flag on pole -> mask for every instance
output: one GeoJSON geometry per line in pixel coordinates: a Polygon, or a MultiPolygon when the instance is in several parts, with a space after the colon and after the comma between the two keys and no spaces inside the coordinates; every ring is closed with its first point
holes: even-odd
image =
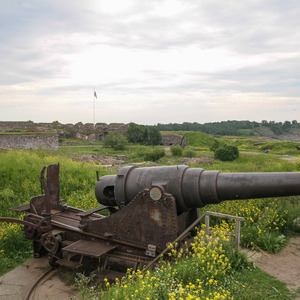
{"type": "Polygon", "coordinates": [[[97,98],[97,94],[95,90],[94,93],[94,97],[97,98]]]}

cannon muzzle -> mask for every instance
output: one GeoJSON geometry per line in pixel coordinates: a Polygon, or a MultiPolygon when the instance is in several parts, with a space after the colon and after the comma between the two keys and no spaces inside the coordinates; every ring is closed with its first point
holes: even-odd
{"type": "Polygon", "coordinates": [[[121,169],[117,175],[102,176],[96,184],[95,193],[98,202],[105,205],[122,207],[129,203],[139,192],[145,189],[150,189],[156,186],[169,193],[175,197],[178,214],[193,208],[199,208],[209,204],[216,204],[226,200],[232,200],[273,197],[300,195],[300,172],[255,173],[221,173],[218,171],[206,171],[201,168],[190,168],[186,166],[167,166],[144,168],[140,168],[133,166],[126,166],[121,169]]]}

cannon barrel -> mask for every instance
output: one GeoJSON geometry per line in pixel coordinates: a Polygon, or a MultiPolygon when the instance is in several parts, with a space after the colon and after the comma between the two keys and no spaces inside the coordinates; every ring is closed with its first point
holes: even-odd
{"type": "Polygon", "coordinates": [[[133,166],[126,166],[121,169],[117,175],[109,175],[101,177],[96,183],[95,194],[98,202],[105,205],[122,207],[129,203],[139,192],[145,189],[150,189],[155,186],[160,187],[168,193],[170,193],[175,196],[178,214],[193,208],[199,208],[209,204],[216,204],[226,200],[232,200],[287,196],[300,195],[300,172],[252,173],[221,173],[218,171],[206,171],[201,168],[190,168],[186,166],[176,166],[144,167],[140,168],[133,166]]]}

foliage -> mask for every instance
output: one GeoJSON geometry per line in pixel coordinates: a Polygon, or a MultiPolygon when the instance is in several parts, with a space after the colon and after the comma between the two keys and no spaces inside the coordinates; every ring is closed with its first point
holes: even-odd
{"type": "Polygon", "coordinates": [[[176,123],[164,124],[158,123],[157,128],[161,131],[199,131],[207,134],[216,135],[232,135],[237,136],[241,135],[240,129],[250,129],[249,134],[253,135],[254,130],[260,125],[256,122],[246,121],[223,121],[221,122],[217,122],[201,124],[195,122],[193,123],[185,122],[181,124],[176,123]]]}
{"type": "MultiPolygon", "coordinates": [[[[60,161],[60,195],[61,199],[65,199],[68,204],[85,210],[93,208],[99,205],[94,195],[94,186],[96,178],[95,171],[96,167],[80,162],[72,161],[71,159],[61,155],[59,156],[51,155],[46,151],[20,150],[10,150],[6,151],[0,151],[0,217],[4,217],[23,218],[18,212],[9,210],[9,208],[28,203],[31,197],[37,195],[41,194],[40,175],[40,171],[42,167],[60,161]]],[[[0,223],[0,275],[10,270],[30,257],[31,249],[31,241],[26,240],[22,231],[22,226],[8,223],[0,223]]],[[[113,173],[106,170],[97,168],[100,172],[100,176],[113,173]]]]}
{"type": "Polygon", "coordinates": [[[129,142],[142,144],[145,138],[144,136],[145,134],[145,126],[136,124],[134,123],[130,123],[128,126],[126,133],[127,138],[129,142]]]}
{"type": "Polygon", "coordinates": [[[213,153],[214,151],[214,157],[222,161],[232,161],[237,158],[239,157],[239,151],[237,147],[237,146],[225,144],[224,142],[220,142],[219,140],[215,140],[213,144],[211,145],[210,149],[213,153]]]}
{"type": "Polygon", "coordinates": [[[221,141],[216,139],[213,143],[210,148],[210,151],[214,152],[218,149],[224,147],[226,145],[224,141],[221,141]]]}
{"type": "Polygon", "coordinates": [[[127,140],[123,134],[119,132],[111,132],[107,134],[104,139],[104,145],[112,147],[115,150],[124,150],[127,144],[127,140]]]}
{"type": "Polygon", "coordinates": [[[88,290],[86,285],[90,280],[79,275],[77,284],[84,287],[80,290],[86,292],[81,295],[87,299],[104,299],[108,300],[113,299],[152,299],[216,299],[266,299],[266,296],[275,299],[282,299],[291,295],[283,283],[275,280],[249,263],[244,255],[234,249],[229,233],[226,229],[219,228],[213,232],[211,236],[205,236],[203,229],[198,232],[194,242],[190,247],[180,247],[176,244],[169,244],[168,259],[162,259],[158,267],[151,271],[135,271],[128,270],[126,277],[111,285],[107,279],[104,279],[105,283],[104,287],[100,290],[96,292],[94,285],[88,290]],[[264,289],[264,285],[271,286],[276,286],[276,289],[264,289]],[[93,296],[90,291],[94,292],[93,296]],[[251,298],[247,297],[251,294],[251,298]]]}
{"type": "MultiPolygon", "coordinates": [[[[277,199],[272,198],[268,199],[258,199],[239,201],[238,203],[235,201],[225,201],[217,205],[210,205],[200,210],[211,210],[232,215],[244,217],[246,221],[242,222],[241,233],[241,244],[245,247],[252,247],[255,249],[261,249],[273,253],[280,251],[287,242],[287,235],[291,234],[291,232],[300,231],[300,228],[296,227],[293,221],[296,217],[300,215],[300,197],[293,197],[289,198],[277,199]]],[[[235,225],[234,221],[217,219],[212,218],[211,224],[216,225],[231,230],[235,230],[235,225]]]]}
{"type": "Polygon", "coordinates": [[[148,150],[144,152],[144,160],[147,161],[151,161],[155,162],[157,161],[164,156],[165,156],[165,150],[161,148],[155,148],[148,150]]]}
{"type": "Polygon", "coordinates": [[[273,152],[272,153],[288,155],[287,154],[293,155],[297,155],[299,152],[300,151],[296,148],[300,146],[300,143],[298,142],[284,141],[270,141],[258,146],[258,149],[262,151],[266,150],[270,150],[273,152]]]}
{"type": "Polygon", "coordinates": [[[181,157],[183,154],[183,150],[181,146],[177,145],[174,145],[170,147],[171,152],[173,156],[176,156],[181,157]]]}
{"type": "Polygon", "coordinates": [[[160,131],[154,126],[147,126],[146,129],[145,144],[149,144],[154,146],[155,145],[159,145],[161,143],[162,139],[162,137],[160,131]]]}
{"type": "Polygon", "coordinates": [[[287,121],[283,122],[285,123],[280,122],[270,121],[263,120],[261,124],[262,124],[262,126],[270,128],[276,135],[278,135],[290,132],[291,129],[294,128],[299,128],[299,125],[297,121],[295,120],[291,121],[293,122],[287,121]]]}
{"type": "Polygon", "coordinates": [[[208,148],[214,143],[215,139],[214,137],[205,133],[197,132],[187,132],[183,133],[187,141],[187,142],[190,147],[197,147],[208,148]]]}
{"type": "Polygon", "coordinates": [[[26,261],[32,252],[32,242],[24,238],[24,234],[22,230],[22,226],[15,223],[0,223],[0,276],[4,275],[5,273],[14,268],[20,264],[26,261]]]}
{"type": "Polygon", "coordinates": [[[149,126],[139,125],[134,123],[130,123],[128,126],[126,134],[129,142],[142,144],[147,145],[159,145],[162,139],[160,132],[155,126],[149,126]]]}
{"type": "MultiPolygon", "coordinates": [[[[61,184],[61,198],[65,199],[68,204],[84,209],[94,208],[99,205],[94,197],[95,167],[81,162],[71,160],[67,156],[77,157],[86,153],[115,155],[116,151],[111,148],[90,147],[61,147],[58,153],[46,151],[36,151],[4,150],[0,151],[0,216],[6,216],[15,217],[20,216],[15,212],[9,211],[8,208],[29,202],[30,197],[40,194],[39,171],[43,166],[52,163],[61,162],[60,180],[61,184]]],[[[226,201],[216,205],[206,206],[203,210],[211,210],[245,217],[241,230],[241,242],[244,247],[248,246],[271,252],[279,251],[288,240],[288,236],[299,229],[293,221],[300,215],[300,208],[299,197],[290,197],[277,201],[277,199],[263,199],[240,201],[226,201]]],[[[237,261],[231,264],[238,272],[229,271],[223,280],[218,281],[222,288],[231,292],[231,296],[238,299],[289,299],[288,292],[278,286],[278,282],[272,281],[256,269],[251,269],[235,267],[242,258],[237,256],[237,261]],[[277,287],[278,293],[271,287],[277,287]],[[251,298],[255,292],[256,297],[251,298]]],[[[300,165],[299,159],[294,161],[282,160],[280,156],[252,153],[241,153],[239,159],[233,162],[224,162],[216,160],[209,165],[205,165],[205,169],[216,169],[223,172],[261,172],[284,171],[288,172],[299,171],[300,165]]],[[[3,222],[0,226],[0,234],[8,240],[18,240],[19,246],[9,242],[5,243],[4,238],[0,240],[0,270],[4,272],[15,265],[16,257],[20,257],[20,253],[25,253],[24,259],[29,258],[31,243],[25,240],[21,231],[21,226],[16,229],[8,229],[3,222]]],[[[190,132],[189,136],[196,146],[207,152],[216,139],[205,134],[190,132]]],[[[132,162],[137,162],[144,159],[144,152],[151,147],[130,145],[119,154],[127,154],[132,162]]],[[[255,141],[244,139],[226,138],[227,142],[238,147],[244,151],[249,149],[259,151],[261,146],[253,146],[255,141]]],[[[297,144],[290,142],[273,142],[272,147],[272,152],[283,153],[297,153],[294,149],[297,144]]],[[[175,278],[182,276],[192,268],[193,260],[191,264],[187,264],[178,271],[171,270],[177,276],[167,277],[168,281],[161,280],[161,290],[168,284],[174,282],[181,283],[175,278]],[[177,277],[178,272],[184,274],[177,277]]],[[[234,230],[234,223],[227,221],[212,220],[210,224],[234,230]]],[[[145,285],[141,282],[136,286],[127,286],[129,291],[135,295],[135,290],[145,285]]],[[[117,172],[100,169],[100,176],[117,172]]],[[[154,294],[159,289],[151,282],[150,284],[154,294]]],[[[193,165],[193,167],[203,167],[203,165],[193,165]]],[[[181,287],[189,292],[185,285],[181,287]]]]}
{"type": "Polygon", "coordinates": [[[213,135],[228,136],[236,136],[247,135],[252,136],[256,134],[257,130],[260,126],[268,127],[277,135],[289,132],[292,128],[300,128],[300,124],[298,124],[297,120],[289,121],[282,122],[268,121],[264,120],[260,123],[246,120],[239,121],[235,120],[228,120],[228,121],[205,123],[205,124],[185,122],[181,124],[177,123],[162,124],[160,123],[157,124],[157,128],[161,131],[198,131],[209,134],[213,135]]]}
{"type": "Polygon", "coordinates": [[[214,153],[214,157],[222,161],[232,161],[239,157],[239,151],[237,147],[232,145],[225,145],[225,146],[217,148],[214,153]]]}
{"type": "Polygon", "coordinates": [[[192,150],[188,149],[186,151],[185,149],[183,153],[184,157],[188,157],[191,158],[196,157],[196,152],[192,150]]]}

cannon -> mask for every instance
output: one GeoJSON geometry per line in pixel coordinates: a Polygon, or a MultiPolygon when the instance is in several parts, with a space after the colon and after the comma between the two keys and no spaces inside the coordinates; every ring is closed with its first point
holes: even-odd
{"type": "Polygon", "coordinates": [[[186,166],[166,166],[143,168],[145,167],[126,166],[120,169],[117,175],[108,175],[97,179],[95,190],[95,195],[101,206],[86,211],[64,204],[59,195],[59,164],[48,165],[47,172],[47,181],[44,177],[46,170],[45,166],[41,172],[41,181],[45,194],[31,198],[30,203],[11,209],[22,212],[27,212],[23,220],[0,218],[0,221],[23,223],[26,238],[33,240],[34,248],[34,254],[37,258],[44,252],[48,253],[50,265],[63,266],[75,269],[81,267],[85,260],[96,259],[96,265],[101,267],[103,277],[116,271],[112,271],[114,265],[118,265],[118,270],[130,268],[136,269],[138,265],[146,265],[161,254],[169,242],[190,243],[193,239],[193,229],[195,221],[199,219],[198,209],[209,204],[216,204],[223,201],[258,198],[300,195],[300,172],[267,173],[221,173],[217,171],[206,171],[201,168],[190,168],[186,166]],[[109,215],[99,214],[104,211],[109,215]]]}

